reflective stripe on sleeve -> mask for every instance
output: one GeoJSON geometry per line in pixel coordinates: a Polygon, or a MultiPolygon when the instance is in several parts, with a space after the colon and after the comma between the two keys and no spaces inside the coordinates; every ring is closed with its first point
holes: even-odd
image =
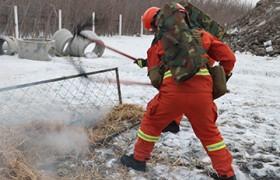
{"type": "Polygon", "coordinates": [[[160,136],[151,136],[146,134],[142,131],[139,129],[138,132],[138,137],[146,141],[151,142],[157,142],[159,140],[160,136]]]}
{"type": "Polygon", "coordinates": [[[163,80],[164,79],[168,77],[171,77],[172,75],[170,70],[169,70],[165,72],[163,80]]]}
{"type": "MultiPolygon", "coordinates": [[[[195,74],[195,76],[206,76],[210,75],[210,74],[207,68],[201,68],[200,71],[195,74]]],[[[167,78],[172,76],[171,71],[169,70],[165,72],[163,79],[167,78]]]]}
{"type": "Polygon", "coordinates": [[[204,76],[210,75],[210,74],[207,68],[201,68],[200,71],[195,74],[195,76],[199,75],[204,76]]]}
{"type": "Polygon", "coordinates": [[[223,142],[225,141],[222,141],[220,142],[206,146],[206,147],[209,152],[216,151],[217,151],[226,147],[225,143],[223,142]]]}

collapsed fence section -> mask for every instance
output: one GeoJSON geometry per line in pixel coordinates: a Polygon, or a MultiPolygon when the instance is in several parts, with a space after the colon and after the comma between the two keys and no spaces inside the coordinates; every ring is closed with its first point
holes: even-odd
{"type": "Polygon", "coordinates": [[[100,111],[104,108],[111,108],[122,103],[119,79],[118,70],[117,68],[113,68],[104,70],[53,79],[25,84],[2,88],[0,90],[0,124],[6,124],[21,123],[30,120],[63,120],[70,124],[86,120],[90,120],[95,113],[100,111]]]}

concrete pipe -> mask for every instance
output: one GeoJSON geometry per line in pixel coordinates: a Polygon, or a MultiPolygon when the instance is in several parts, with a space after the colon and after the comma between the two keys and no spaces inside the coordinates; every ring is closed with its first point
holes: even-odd
{"type": "Polygon", "coordinates": [[[52,38],[55,42],[55,54],[58,56],[68,56],[70,54],[69,49],[69,42],[70,42],[72,37],[73,37],[72,33],[69,30],[65,29],[61,29],[57,31],[56,31],[52,37],[52,38]]]}
{"type": "Polygon", "coordinates": [[[74,39],[70,46],[70,55],[80,57],[84,56],[89,57],[94,57],[94,53],[97,57],[101,57],[103,54],[105,49],[103,41],[92,31],[86,30],[84,31],[82,31],[81,34],[82,35],[89,38],[89,39],[87,39],[80,37],[79,36],[74,38],[74,39]],[[88,40],[91,39],[95,41],[96,42],[92,42],[91,40],[88,40]]]}
{"type": "Polygon", "coordinates": [[[11,36],[2,36],[4,37],[0,37],[0,55],[13,55],[17,53],[18,51],[18,44],[17,39],[11,36]]]}
{"type": "Polygon", "coordinates": [[[19,58],[24,59],[38,60],[45,61],[50,61],[55,51],[55,41],[50,39],[47,39],[36,38],[32,39],[19,39],[18,42],[19,47],[18,56],[19,58]]]}
{"type": "Polygon", "coordinates": [[[87,47],[85,51],[87,51],[84,53],[93,53],[97,55],[99,57],[101,57],[103,54],[105,49],[103,41],[96,35],[97,34],[92,31],[87,30],[83,31],[82,30],[81,34],[90,39],[92,39],[96,41],[97,42],[92,42],[91,41],[90,46],[87,47]]]}

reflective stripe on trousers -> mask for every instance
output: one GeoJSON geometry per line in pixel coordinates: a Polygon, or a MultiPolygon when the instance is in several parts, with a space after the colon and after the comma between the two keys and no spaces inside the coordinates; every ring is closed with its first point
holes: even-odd
{"type": "Polygon", "coordinates": [[[139,129],[138,132],[138,137],[146,141],[151,142],[157,142],[159,140],[160,136],[153,136],[145,134],[142,130],[139,129]]]}
{"type": "Polygon", "coordinates": [[[222,141],[214,144],[208,145],[206,147],[209,152],[216,151],[217,151],[226,147],[225,143],[223,142],[225,141],[222,141]]]}

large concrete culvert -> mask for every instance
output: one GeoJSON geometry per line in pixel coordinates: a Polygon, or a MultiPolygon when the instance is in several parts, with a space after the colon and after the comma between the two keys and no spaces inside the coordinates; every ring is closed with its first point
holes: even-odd
{"type": "Polygon", "coordinates": [[[70,55],[73,56],[80,57],[84,56],[89,57],[93,57],[93,52],[97,57],[101,57],[103,54],[105,49],[103,41],[92,31],[86,30],[81,32],[81,36],[82,35],[88,38],[84,38],[80,36],[76,36],[73,40],[73,41],[70,45],[69,49],[70,51],[70,55]]]}
{"type": "Polygon", "coordinates": [[[57,31],[56,31],[52,37],[52,38],[55,42],[55,54],[58,56],[66,56],[70,55],[69,48],[69,43],[73,37],[72,33],[69,30],[65,29],[61,29],[57,31]]]}
{"type": "Polygon", "coordinates": [[[11,36],[3,36],[1,37],[0,38],[0,55],[13,55],[17,53],[18,51],[18,44],[17,39],[11,36]]]}

